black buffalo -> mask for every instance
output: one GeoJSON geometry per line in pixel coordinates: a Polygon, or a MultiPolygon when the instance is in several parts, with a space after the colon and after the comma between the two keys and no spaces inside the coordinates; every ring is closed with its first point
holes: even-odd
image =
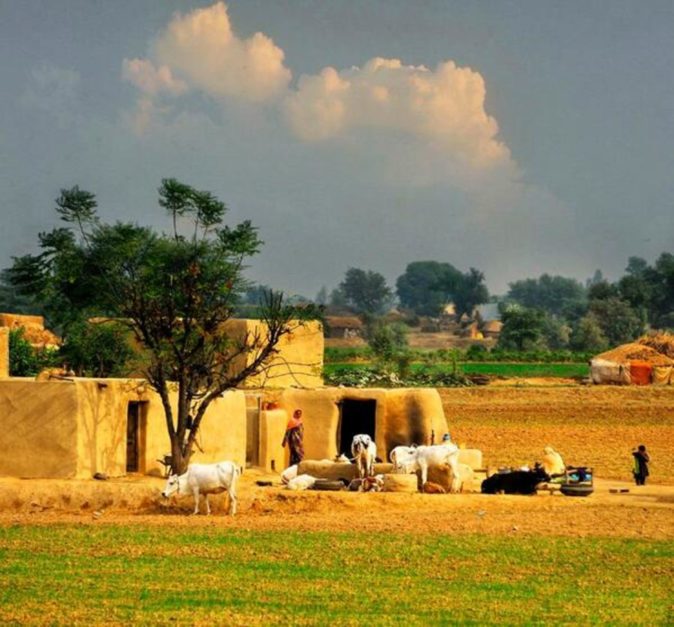
{"type": "Polygon", "coordinates": [[[481,485],[481,492],[487,494],[495,494],[499,493],[512,494],[523,494],[527,495],[536,493],[536,486],[540,483],[550,481],[550,477],[541,467],[537,467],[531,471],[516,471],[500,474],[496,474],[484,480],[481,485]]]}

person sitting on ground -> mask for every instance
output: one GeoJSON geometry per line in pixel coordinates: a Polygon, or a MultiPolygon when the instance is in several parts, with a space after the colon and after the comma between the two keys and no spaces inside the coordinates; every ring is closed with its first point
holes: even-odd
{"type": "Polygon", "coordinates": [[[550,446],[546,446],[544,449],[544,455],[542,459],[542,465],[545,472],[553,478],[564,475],[566,467],[562,458],[561,455],[550,446]]]}

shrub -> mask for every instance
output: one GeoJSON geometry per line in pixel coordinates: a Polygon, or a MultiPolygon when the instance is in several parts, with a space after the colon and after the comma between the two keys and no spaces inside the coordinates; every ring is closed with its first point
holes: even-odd
{"type": "Polygon", "coordinates": [[[24,332],[24,328],[19,328],[10,330],[9,337],[9,372],[11,376],[34,376],[39,373],[42,369],[56,364],[56,351],[45,349],[35,349],[25,337],[24,332]]]}

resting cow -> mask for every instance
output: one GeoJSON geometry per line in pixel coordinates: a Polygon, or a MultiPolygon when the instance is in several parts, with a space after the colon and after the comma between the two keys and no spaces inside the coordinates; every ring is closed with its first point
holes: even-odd
{"type": "Polygon", "coordinates": [[[377,450],[376,445],[369,435],[365,434],[358,434],[353,437],[351,448],[352,456],[357,467],[359,478],[361,478],[374,475],[374,466],[377,450]]]}
{"type": "Polygon", "coordinates": [[[526,495],[535,494],[537,485],[544,482],[550,481],[550,477],[541,466],[536,466],[533,471],[523,471],[519,470],[506,473],[498,473],[484,480],[481,485],[481,492],[487,494],[495,494],[499,493],[512,494],[522,494],[526,495]]]}
{"type": "Polygon", "coordinates": [[[163,497],[167,498],[173,494],[193,494],[195,501],[194,515],[199,513],[199,495],[204,494],[208,516],[211,512],[208,498],[209,494],[228,492],[229,498],[229,504],[228,513],[233,516],[236,512],[237,502],[236,492],[237,482],[240,472],[237,465],[229,461],[225,461],[213,464],[191,464],[183,475],[174,474],[169,477],[162,493],[163,497]]]}

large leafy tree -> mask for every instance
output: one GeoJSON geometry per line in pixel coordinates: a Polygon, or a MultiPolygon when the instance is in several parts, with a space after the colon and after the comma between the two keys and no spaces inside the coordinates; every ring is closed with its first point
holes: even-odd
{"type": "Polygon", "coordinates": [[[610,297],[591,301],[589,311],[597,320],[601,329],[609,344],[613,346],[632,341],[638,337],[644,330],[643,323],[638,314],[627,302],[617,297],[610,297]]]}
{"type": "Polygon", "coordinates": [[[485,283],[485,277],[483,273],[477,269],[471,267],[468,272],[464,273],[455,285],[453,293],[453,299],[457,318],[465,313],[471,317],[476,306],[488,302],[489,298],[489,293],[485,283]]]}
{"type": "Polygon", "coordinates": [[[373,271],[366,271],[356,268],[351,268],[346,272],[344,281],[340,284],[339,289],[343,294],[347,304],[359,313],[374,315],[383,313],[391,303],[392,293],[383,275],[373,271]]]}
{"type": "Polygon", "coordinates": [[[510,350],[526,350],[537,349],[544,345],[545,319],[545,312],[534,309],[529,309],[516,305],[510,305],[502,308],[501,317],[503,325],[499,339],[499,347],[510,350]]]}
{"type": "Polygon", "coordinates": [[[574,279],[560,276],[553,276],[544,274],[537,278],[532,278],[516,281],[510,284],[507,298],[527,308],[535,308],[557,316],[566,314],[569,308],[574,308],[580,303],[584,304],[586,300],[586,291],[583,285],[574,279]]]}
{"type": "Polygon", "coordinates": [[[162,400],[174,468],[184,471],[192,455],[195,440],[209,405],[225,391],[235,387],[267,367],[281,338],[292,331],[295,319],[312,315],[306,307],[300,311],[285,304],[282,295],[269,292],[260,311],[260,331],[234,339],[228,332],[227,322],[232,316],[237,295],[245,286],[243,275],[244,262],[258,251],[262,243],[255,228],[247,221],[232,227],[224,225],[226,206],[209,192],[201,191],[172,179],[164,180],[159,190],[159,203],[172,221],[172,232],[166,235],[132,223],[105,224],[98,219],[94,194],[76,188],[61,191],[56,210],[67,226],[40,236],[41,254],[17,258],[9,274],[14,285],[40,299],[65,326],[92,314],[114,317],[127,325],[142,350],[142,371],[162,400]],[[174,390],[178,401],[171,403],[174,390]]]}
{"type": "Polygon", "coordinates": [[[418,315],[437,316],[442,312],[443,306],[450,302],[458,284],[462,278],[461,272],[449,263],[443,263],[435,261],[419,261],[408,264],[404,273],[396,280],[396,290],[401,306],[411,309],[418,315]]]}

